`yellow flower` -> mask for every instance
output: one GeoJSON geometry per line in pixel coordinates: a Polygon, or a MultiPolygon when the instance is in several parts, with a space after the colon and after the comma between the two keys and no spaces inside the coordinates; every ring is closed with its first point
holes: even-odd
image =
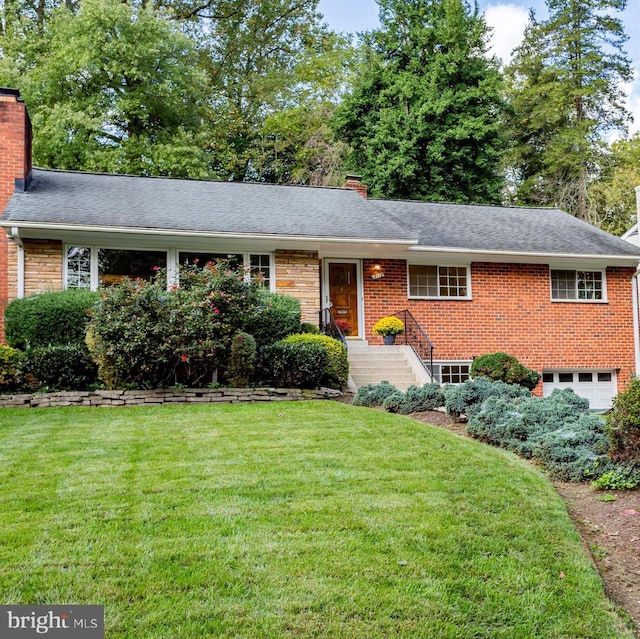
{"type": "Polygon", "coordinates": [[[404,323],[397,317],[393,316],[389,316],[381,319],[373,326],[373,334],[384,335],[396,335],[404,332],[404,323]]]}

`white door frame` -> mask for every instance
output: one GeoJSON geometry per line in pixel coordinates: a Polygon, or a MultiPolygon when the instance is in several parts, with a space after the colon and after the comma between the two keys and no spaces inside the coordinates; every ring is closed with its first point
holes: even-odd
{"type": "Polygon", "coordinates": [[[359,334],[348,336],[347,339],[365,340],[364,322],[365,318],[364,313],[364,303],[362,259],[337,258],[324,258],[322,269],[322,291],[321,295],[322,305],[322,309],[326,308],[329,303],[329,264],[333,263],[356,264],[357,292],[357,313],[359,334]]]}

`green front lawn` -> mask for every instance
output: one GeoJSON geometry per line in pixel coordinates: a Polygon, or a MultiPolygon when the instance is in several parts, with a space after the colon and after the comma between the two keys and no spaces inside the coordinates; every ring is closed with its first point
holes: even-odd
{"type": "Polygon", "coordinates": [[[289,638],[310,637],[368,639],[396,637],[477,639],[600,638],[633,637],[603,594],[602,585],[558,496],[544,477],[515,456],[396,415],[328,402],[283,403],[145,408],[0,410],[0,604],[105,604],[107,638],[289,638]]]}

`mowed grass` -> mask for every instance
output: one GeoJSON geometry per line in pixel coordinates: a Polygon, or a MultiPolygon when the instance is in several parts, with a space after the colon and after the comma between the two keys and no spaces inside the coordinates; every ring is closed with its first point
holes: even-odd
{"type": "Polygon", "coordinates": [[[632,637],[627,625],[604,596],[602,585],[558,496],[543,476],[515,456],[403,417],[329,402],[297,402],[244,405],[183,406],[150,408],[0,410],[0,604],[105,604],[106,638],[377,638],[601,638],[632,637]]]}

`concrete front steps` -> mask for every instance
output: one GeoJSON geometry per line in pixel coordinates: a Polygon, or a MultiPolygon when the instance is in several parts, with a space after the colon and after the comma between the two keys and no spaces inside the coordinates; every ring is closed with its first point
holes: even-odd
{"type": "Polygon", "coordinates": [[[404,391],[412,385],[421,386],[431,382],[431,378],[410,346],[403,345],[385,346],[371,346],[364,342],[350,340],[348,344],[348,355],[350,366],[350,388],[354,390],[365,384],[378,383],[384,380],[388,381],[400,390],[404,391]]]}

